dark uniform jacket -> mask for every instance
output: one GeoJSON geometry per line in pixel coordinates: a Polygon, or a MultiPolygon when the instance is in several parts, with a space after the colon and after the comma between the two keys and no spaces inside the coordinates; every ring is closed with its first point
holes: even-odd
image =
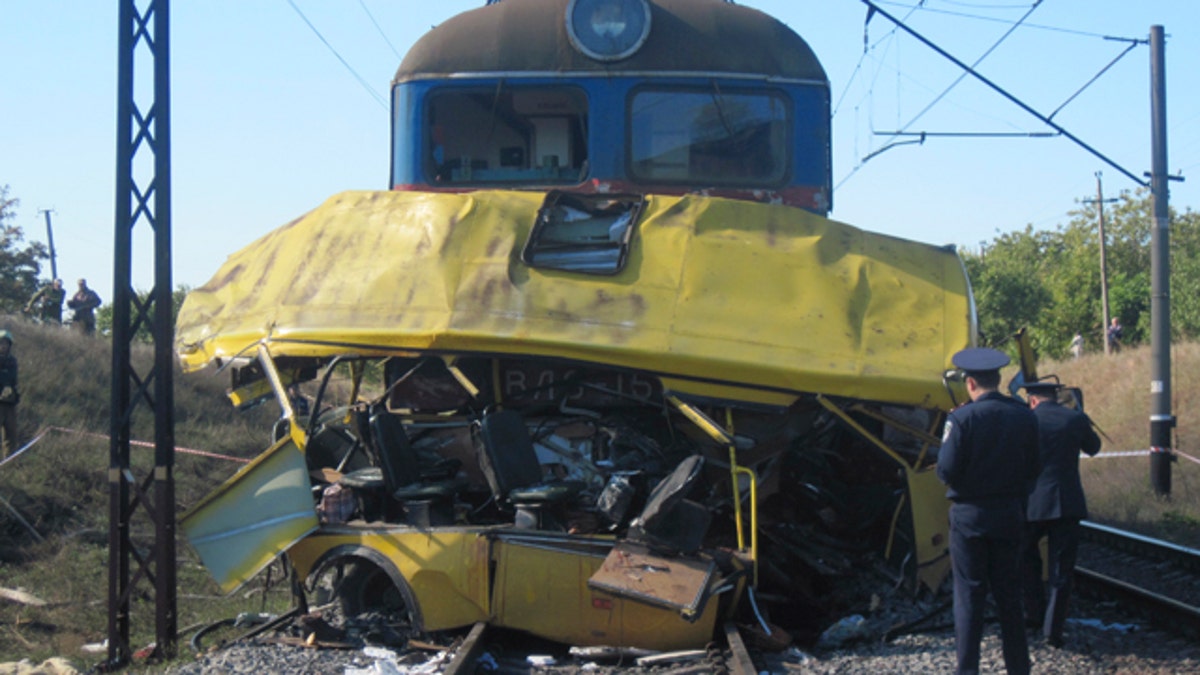
{"type": "Polygon", "coordinates": [[[948,486],[947,497],[954,502],[956,523],[974,534],[1019,539],[1023,528],[1025,500],[1039,472],[1037,417],[1024,403],[996,392],[989,392],[978,399],[951,412],[946,422],[937,468],[938,477],[948,486]]]}
{"type": "Polygon", "coordinates": [[[1083,412],[1065,407],[1053,401],[1044,401],[1033,411],[1038,420],[1040,453],[1043,469],[1027,501],[1027,520],[1034,521],[1060,519],[1083,519],[1087,517],[1087,509],[1079,471],[1079,451],[1095,456],[1101,448],[1101,440],[1092,427],[1090,419],[1083,412]]]}
{"type": "Polygon", "coordinates": [[[6,388],[10,388],[11,394],[7,397],[0,397],[0,404],[7,405],[14,405],[19,401],[18,386],[18,368],[17,359],[10,354],[0,358],[0,393],[6,388]]]}
{"type": "Polygon", "coordinates": [[[97,293],[88,287],[87,289],[79,290],[68,302],[68,307],[74,311],[73,320],[78,321],[90,320],[94,319],[94,310],[103,303],[97,293]]]}

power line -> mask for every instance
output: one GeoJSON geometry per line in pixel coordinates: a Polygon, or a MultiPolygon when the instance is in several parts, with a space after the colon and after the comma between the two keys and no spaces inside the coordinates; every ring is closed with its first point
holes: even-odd
{"type": "MultiPolygon", "coordinates": [[[[933,13],[968,18],[981,21],[986,21],[1011,25],[1013,21],[1006,19],[954,11],[950,10],[934,9],[922,4],[914,6],[906,3],[886,0],[879,0],[878,4],[923,11],[933,13]]],[[[1041,24],[1025,23],[1022,27],[1102,39],[1118,39],[1122,40],[1129,39],[1074,29],[1041,24]]],[[[1018,5],[1004,8],[1007,9],[1018,9],[1018,5]]]]}
{"type": "Polygon", "coordinates": [[[1087,88],[1097,80],[1122,58],[1138,45],[1139,41],[1131,41],[1127,48],[1105,66],[1085,84],[1052,112],[1047,117],[1051,119],[1064,108],[1087,88]]]}
{"type": "MultiPolygon", "coordinates": [[[[868,15],[868,20],[875,13],[880,14],[900,28],[986,85],[1070,140],[1117,170],[1140,186],[1145,187],[1149,184],[1121,166],[1057,124],[976,71],[974,65],[969,66],[953,56],[880,8],[874,0],[863,0],[872,10],[868,15]]],[[[904,131],[964,77],[960,76],[947,90],[909,122],[900,129],[904,131]]],[[[1041,4],[1042,0],[1036,0],[1031,8],[1000,40],[1001,42],[1041,4]]],[[[867,156],[872,157],[887,149],[896,145],[923,141],[926,136],[922,135],[919,141],[894,142],[867,156]]],[[[835,186],[835,190],[852,177],[863,166],[861,162],[835,186]]],[[[999,41],[976,61],[976,65],[999,44],[999,41]]],[[[886,4],[897,4],[888,3],[884,0],[878,0],[886,4]]],[[[1129,40],[1137,44],[1137,40],[1129,40]]]]}
{"type": "Polygon", "coordinates": [[[861,69],[863,62],[868,52],[864,49],[863,53],[861,54],[853,72],[847,80],[846,84],[834,107],[831,114],[831,118],[836,117],[841,105],[849,91],[849,89],[861,69]]]}
{"type": "Polygon", "coordinates": [[[968,7],[979,9],[1023,9],[1030,3],[1026,2],[1015,2],[1007,4],[976,3],[951,0],[940,0],[946,4],[968,7]]]}
{"type": "Polygon", "coordinates": [[[923,140],[927,137],[972,137],[995,138],[1011,137],[1044,138],[1056,137],[1062,134],[1047,132],[931,132],[923,131],[919,132],[897,131],[880,131],[876,134],[895,137],[902,136],[917,136],[923,140]]]}
{"type": "MultiPolygon", "coordinates": [[[[1087,151],[1111,166],[1144,188],[1149,184],[1115,162],[1037,111],[966,64],[948,52],[881,9],[876,9],[877,12],[900,27],[906,32],[955,65],[974,76],[977,80],[1003,96],[1011,102],[1068,138],[1087,151]]],[[[873,0],[863,0],[863,2],[874,7],[873,0]]],[[[1155,26],[1155,30],[1161,32],[1161,27],[1155,26]]]]}
{"type": "Polygon", "coordinates": [[[384,98],[363,79],[351,65],[347,62],[303,13],[293,0],[287,0],[288,3],[321,41],[353,76],[360,84],[379,104],[387,112],[388,106],[384,98]]]}
{"type": "MultiPolygon", "coordinates": [[[[1021,24],[1028,17],[1038,8],[1042,0],[1036,0],[1021,18],[1015,23],[980,56],[971,64],[970,69],[974,69],[1008,38],[1021,24]]],[[[964,70],[957,78],[929,103],[906,124],[901,127],[901,131],[905,131],[913,124],[922,117],[947,95],[963,80],[968,76],[970,70],[964,70]]]]}
{"type": "MultiPolygon", "coordinates": [[[[860,72],[864,61],[869,53],[873,52],[880,44],[894,36],[899,29],[895,26],[883,37],[877,40],[874,44],[870,44],[868,28],[874,11],[869,10],[863,24],[863,51],[859,58],[854,70],[849,78],[832,111],[831,118],[836,116],[851,86],[860,72]]],[[[878,76],[878,70],[872,80],[867,89],[873,89],[875,80],[878,76]]],[[[914,6],[903,20],[907,20],[916,9],[914,6]]],[[[880,70],[884,61],[879,60],[880,70]]]]}
{"type": "MultiPolygon", "coordinates": [[[[919,144],[923,145],[928,134],[920,133],[918,140],[900,141],[891,141],[886,143],[880,148],[864,156],[854,168],[835,185],[835,191],[855,174],[866,161],[888,150],[901,145],[919,144]]],[[[897,131],[890,134],[891,139],[901,135],[913,124],[923,116],[939,102],[971,72],[968,68],[908,122],[897,131]]],[[[1015,23],[990,47],[972,64],[971,69],[975,68],[1020,26],[1024,21],[1041,4],[1042,0],[1035,0],[1022,17],[1015,23]]],[[[917,9],[924,8],[922,6],[912,7],[907,17],[917,9]]],[[[891,32],[893,33],[902,26],[898,22],[891,32]]],[[[868,23],[875,10],[872,6],[872,11],[868,13],[868,23]]],[[[879,4],[897,4],[897,3],[881,3],[879,4]]]]}
{"type": "MultiPolygon", "coordinates": [[[[966,105],[960,100],[950,100],[944,103],[979,117],[987,118],[1018,131],[1022,131],[1021,127],[1002,117],[987,111],[966,105]]],[[[919,88],[930,96],[937,94],[935,90],[921,81],[898,69],[896,74],[906,82],[919,88]]],[[[871,91],[864,96],[864,100],[872,96],[875,92],[871,91]]],[[[873,133],[884,133],[877,131],[873,133]]],[[[899,127],[899,121],[896,126],[899,127]]]]}
{"type": "Polygon", "coordinates": [[[388,38],[372,14],[366,6],[363,0],[359,0],[359,4],[386,43],[396,56],[398,60],[403,60],[403,56],[398,51],[388,38]]]}

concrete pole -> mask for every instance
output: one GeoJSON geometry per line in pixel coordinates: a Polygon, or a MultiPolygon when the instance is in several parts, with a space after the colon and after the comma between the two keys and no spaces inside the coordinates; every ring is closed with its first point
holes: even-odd
{"type": "Polygon", "coordinates": [[[1151,293],[1151,353],[1150,480],[1156,495],[1168,497],[1171,491],[1172,431],[1175,421],[1171,408],[1169,253],[1169,231],[1166,102],[1165,86],[1164,31],[1161,25],[1153,25],[1151,29],[1152,164],[1151,183],[1154,222],[1152,226],[1151,259],[1152,284],[1151,293]]]}
{"type": "Polygon", "coordinates": [[[42,211],[44,215],[46,225],[48,242],[49,256],[51,268],[51,281],[58,278],[56,263],[56,253],[53,236],[51,220],[51,210],[47,209],[42,211]]]}

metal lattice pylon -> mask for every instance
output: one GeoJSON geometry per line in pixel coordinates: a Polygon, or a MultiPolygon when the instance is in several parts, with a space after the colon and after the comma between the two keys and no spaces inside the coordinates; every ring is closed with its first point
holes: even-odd
{"type": "Polygon", "coordinates": [[[119,668],[132,658],[130,635],[132,602],[140,596],[139,585],[153,585],[157,656],[173,657],[176,645],[176,593],[174,462],[174,409],[172,332],[170,104],[168,0],[147,0],[140,11],[137,0],[119,0],[119,47],[117,152],[113,306],[110,468],[108,474],[110,490],[108,665],[119,668]],[[139,404],[154,411],[155,447],[153,471],[139,480],[130,462],[130,424],[139,404]],[[144,303],[132,289],[132,232],[140,221],[154,230],[154,288],[144,303]],[[139,376],[131,362],[131,344],[140,325],[152,327],[155,360],[149,372],[139,376]],[[154,546],[147,554],[133,544],[130,522],[143,511],[154,524],[154,546]],[[152,64],[150,76],[135,74],[135,64],[152,64]],[[138,93],[149,92],[149,100],[138,101],[138,93]],[[151,154],[153,162],[134,162],[151,154]],[[141,183],[134,168],[141,168],[141,183]]]}

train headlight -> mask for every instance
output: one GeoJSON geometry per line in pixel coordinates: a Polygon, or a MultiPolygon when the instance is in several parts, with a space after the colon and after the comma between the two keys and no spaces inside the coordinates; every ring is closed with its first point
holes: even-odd
{"type": "Polygon", "coordinates": [[[572,43],[579,51],[593,59],[604,61],[615,61],[629,57],[638,50],[649,36],[651,20],[651,12],[647,0],[571,0],[566,11],[566,24],[568,35],[572,43]]]}

